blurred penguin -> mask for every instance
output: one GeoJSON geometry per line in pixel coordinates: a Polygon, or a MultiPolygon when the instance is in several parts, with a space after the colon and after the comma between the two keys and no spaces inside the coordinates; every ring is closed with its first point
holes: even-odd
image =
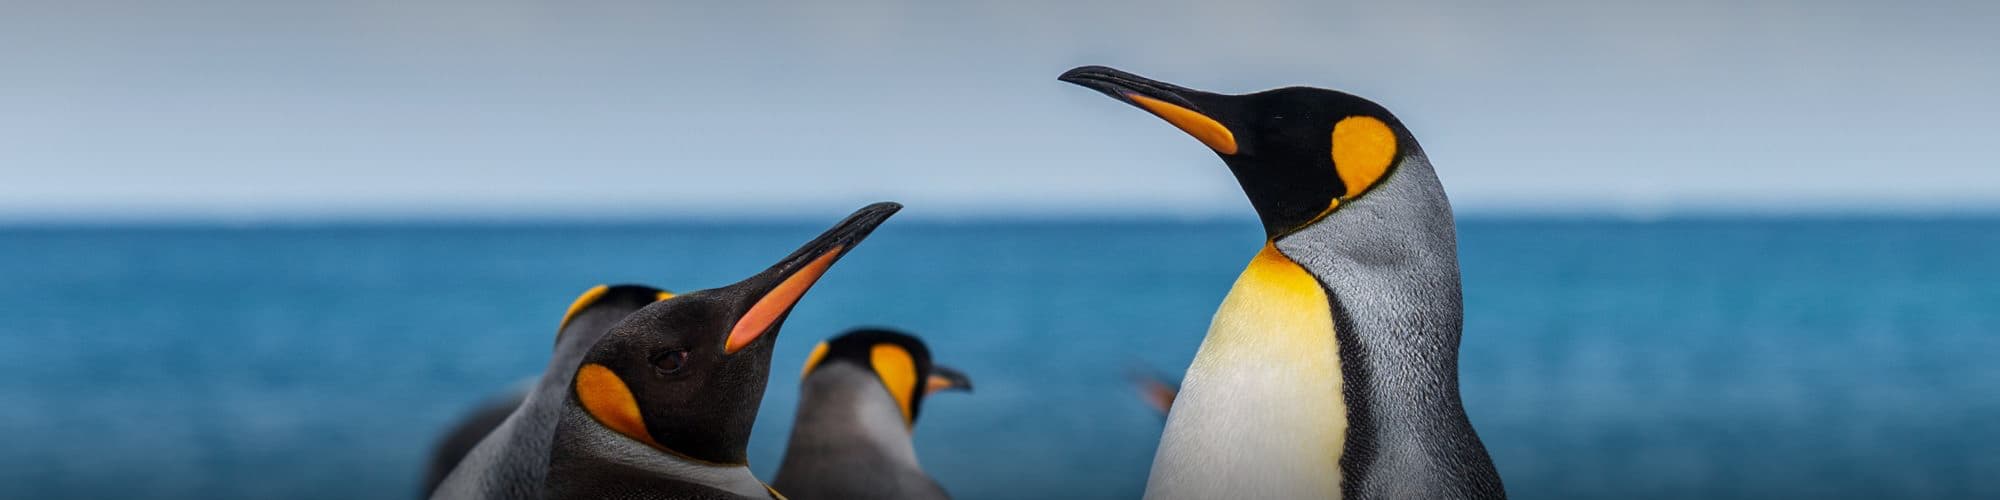
{"type": "Polygon", "coordinates": [[[950,495],[921,468],[912,443],[912,433],[926,396],[939,391],[971,391],[971,380],[957,370],[934,364],[927,346],[915,336],[884,329],[859,329],[818,344],[807,360],[802,378],[799,406],[788,448],[773,485],[778,492],[796,500],[892,498],[903,499],[945,499],[950,495]]]}

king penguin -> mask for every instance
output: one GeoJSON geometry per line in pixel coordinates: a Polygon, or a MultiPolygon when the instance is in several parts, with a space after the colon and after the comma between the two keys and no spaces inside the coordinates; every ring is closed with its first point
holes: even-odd
{"type": "MultiPolygon", "coordinates": [[[[508,430],[505,423],[484,441],[442,483],[433,498],[780,498],[751,474],[745,459],[747,443],[769,373],[769,361],[777,332],[796,302],[836,262],[902,206],[892,202],[866,206],[761,273],[727,286],[672,296],[632,311],[582,347],[577,357],[565,365],[552,364],[542,383],[557,379],[556,409],[532,427],[547,430],[541,457],[527,456],[533,447],[518,447],[511,452],[486,449],[508,430]],[[524,465],[504,468],[486,467],[473,460],[492,455],[489,461],[524,465]]],[[[535,401],[536,393],[510,421],[517,420],[535,401]]]]}
{"type": "MultiPolygon", "coordinates": [[[[421,494],[428,497],[471,451],[524,407],[530,409],[520,417],[524,421],[552,421],[559,405],[549,403],[557,400],[556,395],[567,382],[567,370],[552,372],[538,380],[529,380],[520,387],[488,398],[454,425],[434,447],[421,494]],[[530,406],[526,402],[537,393],[537,404],[530,406]]],[[[595,342],[613,324],[648,304],[673,297],[671,292],[644,285],[597,285],[580,294],[567,309],[559,324],[552,366],[573,366],[580,360],[584,349],[595,342]]],[[[548,428],[526,433],[540,437],[523,440],[526,426],[511,426],[502,439],[511,442],[506,448],[515,450],[513,458],[532,458],[523,462],[547,461],[548,428]]]]}
{"type": "Polygon", "coordinates": [[[1221,304],[1175,399],[1149,476],[1146,498],[1504,498],[1501,481],[1463,409],[1458,387],[1457,359],[1462,325],[1461,292],[1452,213],[1440,182],[1412,133],[1387,109],[1367,99],[1333,90],[1295,86],[1238,96],[1192,90],[1103,66],[1073,68],[1058,78],[1146,110],[1196,138],[1220,156],[1239,182],[1265,229],[1266,240],[1221,304]]]}
{"type": "Polygon", "coordinates": [[[971,380],[955,369],[933,363],[928,347],[916,337],[892,330],[857,329],[816,345],[803,370],[797,414],[784,458],[772,484],[780,492],[793,499],[947,499],[950,495],[920,467],[910,435],[927,395],[944,390],[971,391],[971,380]]]}

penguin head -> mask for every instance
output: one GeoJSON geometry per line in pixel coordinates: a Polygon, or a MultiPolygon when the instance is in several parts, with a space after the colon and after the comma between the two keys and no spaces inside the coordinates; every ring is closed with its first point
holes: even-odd
{"type": "Polygon", "coordinates": [[[1394,179],[1405,159],[1423,155],[1410,133],[1388,110],[1372,101],[1339,91],[1307,87],[1289,87],[1242,95],[1226,95],[1185,88],[1102,66],[1083,66],[1064,73],[1059,80],[1090,88],[1154,114],[1191,135],[1216,152],[1230,168],[1258,214],[1269,239],[1274,240],[1309,226],[1394,179]]]}
{"type": "Polygon", "coordinates": [[[927,346],[917,337],[893,330],[864,328],[850,331],[817,345],[809,356],[804,368],[802,378],[811,378],[818,368],[837,363],[848,363],[872,372],[897,403],[907,427],[913,427],[925,399],[929,394],[941,391],[972,391],[971,379],[961,372],[946,366],[934,364],[927,346]]]}
{"type": "Polygon", "coordinates": [[[748,440],[766,384],[775,337],[792,307],[828,268],[901,207],[893,203],[878,203],[861,209],[765,271],[732,285],[682,294],[653,303],[626,316],[589,349],[575,374],[571,400],[606,428],[660,450],[704,462],[735,465],[744,463],[748,440]]]}

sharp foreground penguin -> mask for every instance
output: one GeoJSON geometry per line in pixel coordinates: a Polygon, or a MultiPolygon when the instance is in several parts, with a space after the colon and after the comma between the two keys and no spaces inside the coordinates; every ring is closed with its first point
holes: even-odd
{"type": "Polygon", "coordinates": [[[945,499],[949,495],[920,466],[910,437],[927,394],[943,390],[971,390],[971,381],[959,371],[933,363],[928,347],[914,336],[889,330],[863,329],[846,333],[815,347],[804,368],[798,412],[786,453],[773,484],[779,492],[795,500],[836,499],[945,499]]]}
{"type": "Polygon", "coordinates": [[[440,485],[434,498],[768,498],[777,496],[751,474],[745,462],[747,442],[769,374],[769,363],[777,332],[794,305],[828,268],[901,207],[890,202],[866,206],[767,270],[733,285],[677,295],[633,311],[581,347],[579,357],[554,360],[542,383],[558,382],[550,416],[518,426],[552,433],[502,432],[541,403],[534,393],[516,414],[479,444],[440,485]],[[511,449],[488,449],[511,435],[522,435],[511,449]]]}
{"type": "Polygon", "coordinates": [[[1458,389],[1457,360],[1462,323],[1461,295],[1452,212],[1434,171],[1409,130],[1382,106],[1349,93],[1295,86],[1244,95],[1223,95],[1184,88],[1105,67],[1074,68],[1059,78],[1144,109],[1191,135],[1223,157],[1260,218],[1268,239],[1224,299],[1173,403],[1147,486],[1147,498],[1501,498],[1505,494],[1491,461],[1465,415],[1458,389]]]}

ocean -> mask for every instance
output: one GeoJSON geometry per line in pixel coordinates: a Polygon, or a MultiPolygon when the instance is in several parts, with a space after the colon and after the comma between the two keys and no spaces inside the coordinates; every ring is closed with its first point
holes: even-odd
{"type": "MultiPolygon", "coordinates": [[[[406,498],[415,496],[424,457],[441,430],[479,400],[541,371],[562,311],[577,294],[598,283],[637,282],[683,291],[725,285],[764,268],[834,221],[778,223],[483,223],[14,226],[0,233],[0,498],[406,498]]],[[[1467,409],[1515,498],[2000,498],[2000,218],[1671,219],[1658,221],[1470,218],[1459,223],[1466,312],[1461,367],[1467,409]]],[[[770,478],[791,424],[798,369],[814,343],[854,326],[891,326],[925,337],[939,361],[969,373],[977,391],[931,397],[915,432],[919,455],[936,478],[960,498],[1137,498],[1163,421],[1137,399],[1125,376],[1136,368],[1178,374],[1191,358],[1217,305],[1262,239],[1249,221],[965,222],[891,220],[808,293],[784,327],[751,451],[753,469],[770,478]]]]}

